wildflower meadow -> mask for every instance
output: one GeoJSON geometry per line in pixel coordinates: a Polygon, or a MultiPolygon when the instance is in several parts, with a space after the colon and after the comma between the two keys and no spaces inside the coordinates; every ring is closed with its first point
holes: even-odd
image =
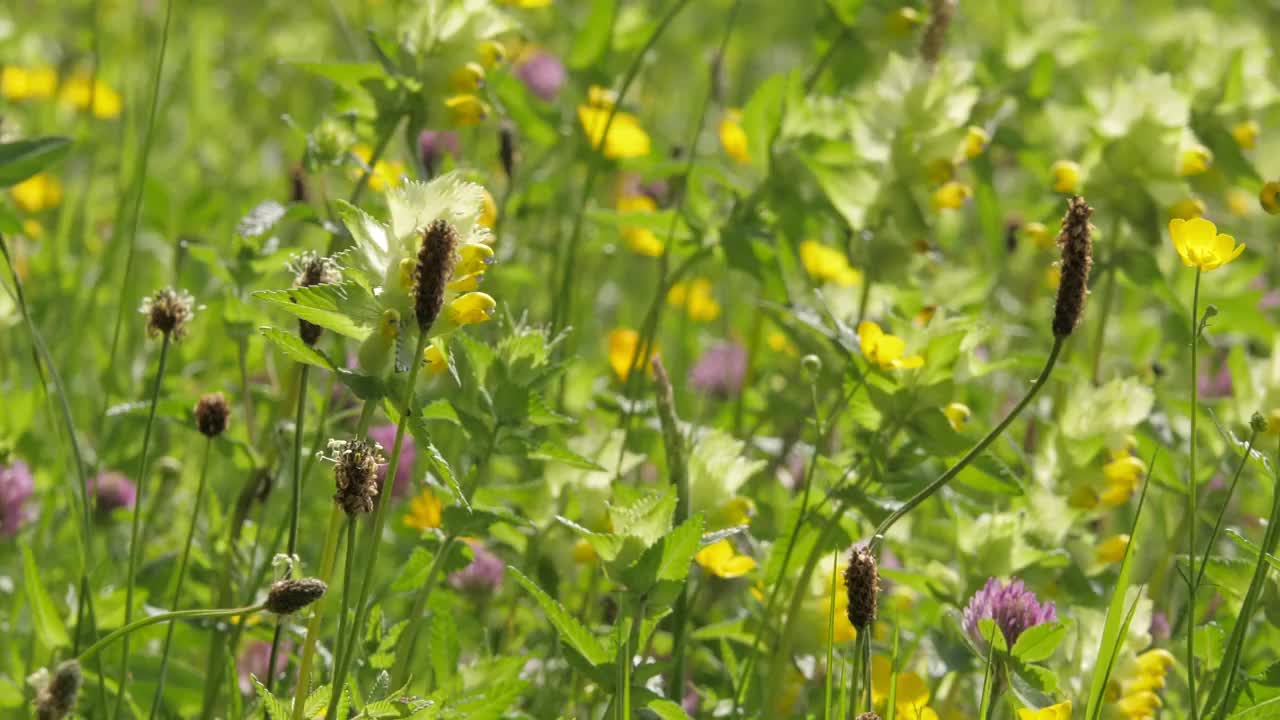
{"type": "Polygon", "coordinates": [[[7,0],[0,16],[0,719],[775,720],[1280,720],[1280,1],[1249,0],[7,0]]]}

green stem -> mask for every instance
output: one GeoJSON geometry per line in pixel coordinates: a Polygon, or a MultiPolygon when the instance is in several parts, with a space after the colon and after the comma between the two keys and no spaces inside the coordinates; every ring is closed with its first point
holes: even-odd
{"type": "MultiPolygon", "coordinates": [[[[670,484],[676,488],[677,503],[673,522],[678,526],[689,518],[690,495],[685,445],[675,411],[675,402],[671,383],[661,359],[655,357],[652,363],[656,383],[655,396],[663,438],[670,484]]],[[[669,695],[678,702],[682,698],[685,679],[685,665],[686,627],[689,611],[688,582],[682,586],[674,606],[672,622],[673,645],[672,671],[669,695]]]]}
{"type": "Polygon", "coordinates": [[[409,680],[409,669],[416,651],[416,647],[420,632],[424,613],[434,588],[437,584],[440,573],[457,538],[451,534],[445,539],[431,565],[426,580],[415,596],[409,616],[410,627],[407,642],[402,642],[397,650],[396,662],[392,676],[394,686],[400,687],[409,680]]]}
{"type": "MultiPolygon", "coordinates": [[[[834,635],[836,604],[836,596],[838,589],[838,569],[839,563],[832,563],[832,571],[830,581],[827,636],[827,657],[825,682],[824,719],[832,720],[833,682],[834,642],[834,635]]],[[[856,673],[852,693],[856,697],[856,673]]]]}
{"type": "Polygon", "coordinates": [[[942,488],[982,453],[990,444],[994,442],[1035,397],[1047,381],[1056,363],[1065,341],[1065,337],[1056,337],[1042,370],[1024,396],[1003,420],[962,457],[959,461],[888,516],[877,528],[871,540],[873,548],[882,542],[886,533],[903,517],[942,488]]]}
{"type": "Polygon", "coordinates": [[[357,526],[354,519],[349,519],[347,526],[346,550],[344,561],[343,593],[341,597],[339,608],[340,613],[338,631],[335,641],[334,658],[334,665],[335,671],[344,665],[344,659],[348,650],[348,631],[351,595],[349,591],[353,583],[353,577],[356,560],[357,540],[357,526]]]}
{"type": "MultiPolygon", "coordinates": [[[[266,606],[262,603],[244,607],[227,609],[196,609],[163,613],[136,620],[121,627],[105,636],[79,654],[76,659],[82,663],[102,650],[116,640],[123,637],[127,640],[128,635],[135,631],[154,624],[182,619],[227,617],[249,614],[263,610],[266,606]]],[[[123,695],[123,689],[118,694],[123,695]]]]}
{"type": "MultiPolygon", "coordinates": [[[[596,179],[602,164],[600,157],[593,157],[589,165],[571,230],[563,253],[564,261],[560,276],[560,286],[553,303],[552,314],[552,335],[558,334],[572,320],[572,287],[575,265],[586,211],[596,179]]],[[[617,112],[650,51],[675,18],[688,4],[688,0],[675,0],[658,23],[628,67],[614,103],[607,116],[597,142],[593,144],[592,150],[598,155],[604,146],[617,112]]]]}
{"type": "MultiPolygon", "coordinates": [[[[1202,270],[1197,268],[1195,280],[1191,318],[1191,367],[1190,382],[1191,388],[1189,470],[1187,507],[1190,572],[1194,572],[1194,561],[1196,550],[1196,528],[1198,516],[1198,491],[1196,478],[1198,394],[1198,353],[1199,331],[1198,304],[1202,270]]],[[[1192,584],[1189,588],[1187,622],[1187,655],[1186,662],[1191,720],[1197,720],[1199,716],[1198,697],[1196,686],[1195,655],[1196,587],[1192,584]]]]}
{"type": "Polygon", "coordinates": [[[1092,382],[1095,386],[1101,384],[1101,361],[1105,338],[1105,334],[1115,295],[1116,269],[1112,266],[1107,269],[1103,287],[1102,306],[1093,341],[1092,365],[1091,376],[1092,382]]]}
{"type": "MultiPolygon", "coordinates": [[[[167,0],[164,20],[157,60],[151,80],[146,129],[143,137],[139,161],[130,189],[134,201],[130,213],[130,228],[119,302],[113,331],[108,368],[109,373],[118,366],[116,360],[123,321],[130,301],[132,284],[131,278],[136,250],[144,183],[146,177],[151,147],[156,123],[160,85],[170,31],[174,0],[167,0]]],[[[110,403],[110,396],[104,393],[103,416],[110,403]]],[[[119,690],[122,697],[124,690],[123,685],[119,690]]],[[[119,715],[120,702],[115,716],[119,715]]]]}
{"type": "MultiPolygon", "coordinates": [[[[1213,547],[1219,535],[1225,519],[1226,512],[1231,501],[1245,465],[1252,451],[1257,434],[1257,430],[1251,430],[1251,435],[1246,444],[1245,452],[1241,457],[1233,476],[1231,484],[1208,540],[1204,557],[1195,578],[1193,585],[1193,592],[1201,586],[1212,552],[1213,547]]],[[[1194,556],[1192,562],[1194,568],[1194,556]]]]}
{"type": "MultiPolygon", "coordinates": [[[[305,700],[309,691],[309,681],[317,644],[322,629],[324,597],[314,603],[313,614],[308,625],[302,654],[300,660],[292,713],[293,720],[303,720],[305,700]]],[[[338,504],[334,503],[332,507],[320,566],[319,579],[328,583],[332,574],[336,560],[337,546],[342,533],[342,522],[344,513],[338,504]]]]}
{"type": "MultiPolygon", "coordinates": [[[[127,626],[132,619],[137,566],[142,544],[140,536],[140,531],[148,469],[148,452],[169,350],[171,342],[171,333],[164,332],[158,364],[153,386],[147,423],[144,431],[139,470],[136,479],[136,495],[132,521],[127,567],[124,621],[127,626]]],[[[119,718],[122,713],[128,678],[128,670],[130,657],[128,636],[122,642],[123,649],[120,673],[117,684],[117,699],[113,716],[119,718]]]]}
{"type": "MultiPolygon", "coordinates": [[[[171,606],[176,609],[180,603],[191,549],[206,486],[209,462],[213,440],[209,437],[205,445],[205,450],[189,527],[180,560],[174,576],[170,583],[171,606]]],[[[157,686],[149,716],[154,719],[162,702],[168,663],[175,626],[171,623],[167,629],[157,679],[157,686]]]]}
{"type": "MultiPolygon", "coordinates": [[[[1225,717],[1232,704],[1232,694],[1246,639],[1246,633],[1260,598],[1269,569],[1268,555],[1274,553],[1277,544],[1280,540],[1280,471],[1273,487],[1272,509],[1249,587],[1234,626],[1206,706],[1206,714],[1218,703],[1215,717],[1219,720],[1225,717]]],[[[1276,453],[1276,467],[1280,470],[1280,441],[1276,453]]]]}
{"type": "MultiPolygon", "coordinates": [[[[427,328],[421,328],[418,337],[410,365],[394,443],[378,505],[375,510],[369,537],[369,547],[357,603],[354,624],[350,631],[346,649],[336,673],[330,702],[326,715],[326,720],[335,720],[339,700],[342,696],[351,664],[357,652],[357,641],[368,611],[368,601],[381,544],[380,540],[384,526],[387,508],[394,493],[394,487],[408,418],[414,411],[412,407],[415,383],[422,364],[422,356],[427,340],[427,328]]],[[[344,602],[350,589],[344,588],[344,602]]]]}

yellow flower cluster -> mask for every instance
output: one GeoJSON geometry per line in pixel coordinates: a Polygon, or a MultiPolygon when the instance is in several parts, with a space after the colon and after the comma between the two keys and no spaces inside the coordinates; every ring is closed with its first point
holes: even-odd
{"type": "Polygon", "coordinates": [[[731,158],[740,163],[750,163],[747,134],[742,126],[742,112],[737,109],[729,109],[721,120],[718,127],[719,138],[724,152],[731,158]]]}
{"type": "Polygon", "coordinates": [[[122,99],[118,92],[100,78],[95,79],[87,74],[76,74],[59,83],[57,73],[53,68],[45,66],[26,67],[7,64],[0,72],[0,95],[9,100],[18,101],[49,99],[56,95],[62,104],[79,111],[90,111],[96,118],[107,119],[118,117],[122,110],[122,99]]]}
{"type": "Polygon", "coordinates": [[[374,192],[381,192],[399,185],[408,171],[403,161],[380,159],[370,167],[369,163],[373,153],[371,148],[364,144],[357,144],[352,148],[352,152],[360,161],[360,166],[353,169],[351,173],[352,179],[357,180],[362,176],[367,168],[371,170],[368,182],[368,188],[374,192]]]}
{"type": "Polygon", "coordinates": [[[21,209],[29,213],[36,213],[56,207],[60,204],[63,196],[63,188],[58,179],[45,173],[38,173],[10,188],[10,193],[16,205],[21,209]]]}
{"type": "Polygon", "coordinates": [[[1168,671],[1175,663],[1175,658],[1169,651],[1162,649],[1153,649],[1139,655],[1125,668],[1123,677],[1112,680],[1108,688],[1107,699],[1127,720],[1153,720],[1163,704],[1157,692],[1165,687],[1168,671]]]}
{"type": "Polygon", "coordinates": [[[686,282],[678,282],[671,287],[667,295],[667,303],[675,307],[684,308],[690,319],[700,322],[708,322],[714,320],[720,315],[721,307],[714,297],[712,291],[712,282],[706,278],[699,277],[686,282]]]}
{"type": "Polygon", "coordinates": [[[726,539],[722,539],[698,551],[694,559],[700,567],[715,576],[728,579],[742,576],[752,571],[756,566],[756,562],[751,556],[738,554],[732,544],[726,539]]]}
{"type": "Polygon", "coordinates": [[[918,354],[907,356],[905,342],[901,338],[884,332],[878,324],[870,321],[864,321],[858,325],[857,332],[863,354],[869,361],[883,369],[909,369],[922,367],[925,359],[918,354]]]}
{"type": "Polygon", "coordinates": [[[619,328],[612,331],[608,337],[608,357],[611,368],[620,380],[624,382],[628,379],[634,360],[638,360],[634,365],[644,370],[648,368],[650,359],[656,352],[656,347],[640,348],[640,333],[628,328],[619,328]]]}
{"type": "Polygon", "coordinates": [[[651,140],[635,116],[624,111],[615,111],[611,124],[608,117],[613,110],[616,100],[614,94],[596,85],[589,89],[588,102],[576,108],[580,123],[593,148],[599,149],[609,159],[622,159],[644,157],[650,153],[651,140]],[[606,123],[609,130],[606,136],[606,123]]]}
{"type": "MultiPolygon", "coordinates": [[[[664,244],[653,231],[645,227],[633,226],[624,226],[621,231],[624,240],[631,251],[637,254],[652,257],[662,256],[664,244]]],[[[619,197],[616,203],[616,210],[621,213],[652,213],[657,211],[657,205],[653,198],[644,194],[629,194],[619,197]]]]}
{"type": "Polygon", "coordinates": [[[1070,701],[1059,703],[1046,708],[1032,709],[1023,708],[1018,710],[1018,720],[1071,720],[1071,715],[1072,705],[1070,701]]]}
{"type": "Polygon", "coordinates": [[[441,524],[443,507],[441,501],[428,487],[409,501],[408,511],[403,519],[404,525],[422,531],[439,528],[441,524]]]}
{"type": "Polygon", "coordinates": [[[845,254],[837,249],[813,240],[805,240],[798,246],[801,263],[808,274],[815,280],[843,286],[851,286],[861,284],[863,273],[851,267],[845,254]]]}

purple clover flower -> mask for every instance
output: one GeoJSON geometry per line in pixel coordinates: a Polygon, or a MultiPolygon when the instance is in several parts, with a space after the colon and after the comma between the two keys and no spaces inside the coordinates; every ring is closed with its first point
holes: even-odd
{"type": "Polygon", "coordinates": [[[1232,374],[1229,366],[1224,356],[1216,371],[1212,367],[1213,363],[1206,363],[1207,367],[1203,368],[1197,380],[1198,390],[1201,397],[1205,399],[1214,399],[1231,397],[1234,391],[1232,374]]]}
{"type": "MultiPolygon", "coordinates": [[[[252,678],[256,678],[265,684],[268,673],[268,665],[270,661],[271,643],[263,640],[257,640],[247,644],[240,654],[237,664],[238,685],[242,693],[247,696],[255,694],[252,678]]],[[[278,675],[285,671],[292,648],[292,643],[285,638],[278,649],[274,672],[278,675]]]]}
{"type": "Polygon", "coordinates": [[[137,492],[137,487],[128,477],[121,473],[113,471],[99,473],[88,481],[88,489],[90,497],[96,497],[96,509],[98,513],[106,515],[111,513],[118,509],[134,510],[136,504],[137,492]]]}
{"type": "Polygon", "coordinates": [[[746,349],[737,342],[729,341],[712,346],[702,355],[691,369],[689,375],[689,382],[695,388],[704,393],[724,398],[736,396],[741,390],[746,373],[747,357],[746,349]]]}
{"type": "Polygon", "coordinates": [[[501,586],[505,571],[505,563],[497,556],[477,543],[472,545],[473,559],[468,566],[449,575],[448,580],[451,587],[466,594],[484,596],[497,593],[501,586]]]}
{"type": "Polygon", "coordinates": [[[33,477],[26,463],[20,460],[16,460],[6,466],[0,466],[0,537],[13,537],[33,513],[25,506],[33,493],[34,488],[33,477]]]}
{"type": "Polygon", "coordinates": [[[963,614],[963,627],[971,639],[980,647],[985,647],[987,642],[978,626],[982,619],[992,619],[1000,629],[1008,646],[1012,646],[1023,632],[1034,626],[1057,620],[1054,602],[1041,604],[1033,592],[1027,590],[1021,580],[1012,580],[1007,586],[994,578],[990,578],[984,587],[972,597],[963,614]]]}
{"type": "Polygon", "coordinates": [[[556,98],[563,86],[567,77],[565,68],[557,57],[548,52],[539,50],[534,52],[525,60],[516,67],[515,73],[531,92],[544,101],[550,102],[556,98]]]}
{"type": "MultiPolygon", "coordinates": [[[[401,453],[398,462],[395,483],[392,493],[393,499],[402,500],[408,498],[413,494],[414,463],[416,458],[416,447],[412,438],[406,434],[402,441],[401,453]]],[[[384,454],[389,458],[393,450],[397,428],[393,423],[372,427],[368,432],[369,437],[383,447],[384,454]]],[[[380,465],[377,472],[377,486],[381,492],[387,471],[387,465],[380,465]]]]}

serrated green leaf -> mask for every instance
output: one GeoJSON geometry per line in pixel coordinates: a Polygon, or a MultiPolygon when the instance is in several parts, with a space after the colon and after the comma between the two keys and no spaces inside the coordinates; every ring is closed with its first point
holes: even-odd
{"type": "Polygon", "coordinates": [[[274,328],[268,327],[260,327],[260,333],[287,356],[296,361],[327,370],[334,370],[334,365],[318,351],[306,345],[297,335],[274,328]]]}
{"type": "Polygon", "coordinates": [[[290,720],[290,705],[279,699],[273,694],[254,676],[252,680],[267,716],[271,720],[290,720]]]}
{"type": "Polygon", "coordinates": [[[545,441],[528,454],[528,459],[562,463],[580,469],[602,472],[606,470],[598,464],[578,454],[561,444],[551,441],[545,441]]]}
{"type": "Polygon", "coordinates": [[[36,636],[44,648],[51,650],[69,646],[70,642],[63,620],[47,592],[40,578],[37,565],[31,549],[24,542],[21,546],[23,557],[23,585],[32,616],[32,622],[36,636]]]}
{"type": "Polygon", "coordinates": [[[341,335],[360,341],[365,340],[377,325],[383,309],[364,287],[357,283],[349,281],[337,284],[327,284],[281,290],[263,290],[254,292],[253,296],[295,316],[341,335]]]}
{"type": "Polygon", "coordinates": [[[612,655],[588,629],[582,625],[557,601],[544,592],[530,579],[514,567],[508,565],[508,570],[522,587],[533,596],[558,632],[561,638],[573,648],[591,665],[596,666],[610,662],[612,655]]]}
{"type": "Polygon", "coordinates": [[[688,576],[690,565],[701,546],[703,519],[701,514],[697,514],[687,520],[661,540],[661,561],[657,573],[658,580],[682,581],[688,576]]]}
{"type": "Polygon", "coordinates": [[[459,655],[461,651],[456,625],[449,613],[437,613],[432,616],[429,632],[429,642],[430,660],[436,684],[446,683],[456,671],[459,655]]]}

